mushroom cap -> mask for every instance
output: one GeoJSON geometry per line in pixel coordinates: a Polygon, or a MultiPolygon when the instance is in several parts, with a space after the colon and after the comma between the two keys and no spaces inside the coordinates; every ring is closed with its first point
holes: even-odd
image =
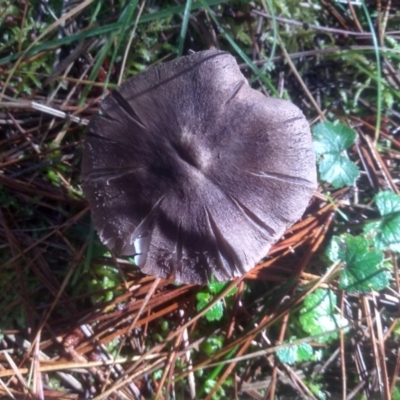
{"type": "Polygon", "coordinates": [[[210,281],[212,275],[221,282],[243,274],[253,268],[288,228],[301,217],[317,185],[315,159],[309,126],[303,114],[295,105],[283,100],[269,98],[249,87],[234,58],[227,52],[209,50],[192,54],[149,69],[128,80],[110,94],[101,104],[101,113],[91,118],[84,147],[82,167],[83,191],[89,202],[95,227],[103,243],[118,254],[132,256],[142,272],[164,278],[174,277],[177,282],[202,284],[210,281]]]}

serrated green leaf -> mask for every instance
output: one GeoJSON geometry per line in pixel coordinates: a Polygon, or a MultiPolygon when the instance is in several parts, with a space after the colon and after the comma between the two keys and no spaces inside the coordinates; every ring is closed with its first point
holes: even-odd
{"type": "Polygon", "coordinates": [[[297,360],[297,346],[293,345],[293,346],[283,348],[276,351],[276,354],[279,359],[282,363],[286,363],[290,365],[294,364],[297,360]]]}
{"type": "MultiPolygon", "coordinates": [[[[303,330],[311,335],[318,335],[333,330],[346,327],[347,325],[347,320],[341,317],[339,314],[334,312],[336,304],[336,296],[331,290],[317,289],[306,298],[304,302],[304,307],[300,312],[300,316],[299,320],[303,330]]],[[[319,342],[326,342],[337,337],[337,333],[331,333],[316,340],[319,342]]]]}
{"type": "Polygon", "coordinates": [[[356,136],[355,132],[344,124],[340,124],[335,125],[329,122],[317,124],[313,129],[314,143],[315,151],[319,160],[319,170],[321,179],[331,184],[335,188],[354,185],[355,181],[359,175],[359,169],[353,162],[343,155],[347,148],[354,144],[356,136]]]}
{"type": "Polygon", "coordinates": [[[307,343],[302,343],[298,345],[298,350],[297,354],[298,358],[298,361],[307,361],[311,359],[313,355],[313,350],[312,346],[307,343]]]}
{"type": "Polygon", "coordinates": [[[334,236],[327,250],[327,256],[334,262],[339,261],[343,262],[343,269],[341,274],[340,285],[341,288],[351,292],[369,292],[373,290],[377,291],[381,290],[389,284],[389,279],[390,275],[387,269],[382,268],[383,254],[379,249],[371,249],[367,238],[360,236],[355,237],[349,234],[344,234],[339,237],[334,236]]]}
{"type": "Polygon", "coordinates": [[[205,352],[207,356],[211,356],[212,355],[223,347],[224,340],[224,336],[222,335],[218,335],[210,337],[209,337],[204,341],[202,342],[200,346],[201,350],[205,352]]]}
{"type": "Polygon", "coordinates": [[[327,315],[331,314],[334,310],[336,305],[336,296],[333,291],[329,290],[322,289],[318,289],[304,299],[304,308],[302,309],[302,313],[304,312],[312,311],[314,315],[320,316],[327,315]]]}
{"type": "Polygon", "coordinates": [[[205,292],[198,292],[196,295],[197,302],[197,306],[196,307],[197,311],[201,311],[204,308],[212,301],[212,297],[209,293],[205,292]]]}
{"type": "MultiPolygon", "coordinates": [[[[216,282],[213,275],[211,281],[203,291],[196,294],[197,301],[196,310],[200,311],[213,301],[215,297],[223,291],[227,287],[227,283],[216,282]]],[[[221,319],[223,315],[224,308],[224,304],[222,300],[220,300],[209,310],[204,314],[205,318],[209,321],[216,321],[221,319]]],[[[227,293],[225,297],[229,297],[237,292],[237,288],[234,288],[227,293]]]]}
{"type": "Polygon", "coordinates": [[[400,252],[400,196],[390,191],[382,191],[377,194],[374,199],[377,206],[382,217],[381,221],[367,224],[364,230],[367,236],[371,237],[376,247],[382,250],[391,250],[396,252],[400,252]]]}
{"type": "Polygon", "coordinates": [[[318,156],[324,155],[327,153],[340,153],[342,152],[354,144],[356,136],[355,131],[345,125],[340,123],[336,125],[330,122],[324,122],[316,125],[313,129],[313,134],[315,141],[314,146],[316,152],[318,156]]]}
{"type": "Polygon", "coordinates": [[[222,300],[219,300],[212,308],[205,313],[205,318],[209,321],[218,321],[222,318],[224,309],[223,310],[223,305],[222,300]]]}
{"type": "Polygon", "coordinates": [[[338,153],[333,154],[326,154],[319,164],[319,168],[320,176],[322,180],[330,183],[335,188],[340,188],[346,186],[350,186],[354,185],[355,181],[359,176],[359,170],[357,166],[351,161],[338,153]]]}
{"type": "Polygon", "coordinates": [[[275,352],[277,356],[281,362],[291,365],[297,362],[306,361],[310,360],[313,355],[313,348],[307,343],[303,343],[298,345],[293,345],[289,347],[285,347],[280,349],[275,352]]]}
{"type": "MultiPolygon", "coordinates": [[[[211,294],[216,295],[220,294],[227,286],[229,284],[225,282],[216,282],[214,277],[212,274],[211,281],[207,286],[208,289],[211,294]]],[[[235,287],[226,294],[226,298],[227,297],[231,296],[237,292],[237,288],[235,287]]]]}
{"type": "Polygon", "coordinates": [[[214,282],[212,276],[212,280],[208,285],[208,287],[211,293],[215,294],[219,294],[224,288],[226,285],[226,283],[222,282],[214,282]]]}
{"type": "MultiPolygon", "coordinates": [[[[219,320],[222,318],[223,314],[223,304],[222,300],[220,300],[209,310],[204,314],[205,318],[209,321],[214,321],[219,320]]],[[[197,303],[196,307],[197,311],[200,311],[210,304],[210,303],[213,299],[213,297],[210,293],[206,292],[200,292],[196,294],[197,303]]]]}

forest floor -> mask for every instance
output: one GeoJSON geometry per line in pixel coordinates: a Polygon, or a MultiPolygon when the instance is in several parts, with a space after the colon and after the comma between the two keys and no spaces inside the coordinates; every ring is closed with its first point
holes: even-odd
{"type": "Polygon", "coordinates": [[[400,247],[400,5],[398,1],[266,0],[224,2],[220,0],[80,1],[4,0],[0,6],[0,172],[0,399],[400,399],[400,283],[398,266],[400,247]],[[291,100],[305,113],[314,136],[320,184],[302,219],[290,228],[253,270],[232,282],[203,285],[183,285],[141,274],[129,257],[118,257],[101,244],[93,227],[89,207],[81,188],[80,168],[87,121],[98,112],[100,100],[124,80],[156,64],[212,47],[232,53],[251,86],[269,96],[291,100]]]}

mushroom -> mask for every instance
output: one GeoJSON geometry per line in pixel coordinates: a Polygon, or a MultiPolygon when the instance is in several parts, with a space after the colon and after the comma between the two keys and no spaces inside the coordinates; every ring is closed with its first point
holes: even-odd
{"type": "Polygon", "coordinates": [[[101,112],[91,119],[84,147],[82,167],[83,191],[89,203],[95,227],[102,242],[119,255],[132,256],[143,273],[165,278],[173,277],[178,282],[200,284],[209,282],[212,276],[220,282],[242,275],[254,267],[289,227],[301,217],[316,188],[315,158],[309,126],[302,112],[290,102],[266,97],[248,85],[233,56],[223,51],[209,50],[195,53],[149,69],[128,80],[110,94],[101,104],[101,112]]]}

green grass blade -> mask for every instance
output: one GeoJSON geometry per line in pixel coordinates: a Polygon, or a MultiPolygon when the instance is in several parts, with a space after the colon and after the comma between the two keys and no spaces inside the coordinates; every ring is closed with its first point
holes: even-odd
{"type": "Polygon", "coordinates": [[[279,95],[276,89],[271,82],[260,70],[242,50],[232,38],[221,25],[206,2],[205,0],[200,0],[204,7],[208,12],[213,21],[217,25],[221,32],[237,53],[249,67],[253,72],[270,90],[274,95],[278,97],[279,95]]]}
{"type": "Polygon", "coordinates": [[[126,8],[126,13],[121,17],[120,22],[122,22],[121,28],[119,32],[119,37],[115,46],[114,50],[108,71],[105,83],[104,90],[106,90],[116,57],[117,57],[118,51],[123,41],[123,37],[127,31],[129,27],[129,23],[132,21],[134,12],[137,6],[138,0],[131,0],[126,8]]]}
{"type": "MultiPolygon", "coordinates": [[[[121,35],[115,47],[108,70],[106,79],[104,87],[104,94],[107,89],[107,86],[114,62],[120,45],[123,39],[122,35],[123,35],[126,30],[128,25],[132,18],[134,10],[135,10],[138,0],[132,0],[126,7],[122,13],[119,19],[118,24],[119,28],[111,32],[111,33],[105,45],[103,46],[98,55],[88,80],[93,81],[95,80],[107,54],[108,54],[109,50],[116,39],[118,35],[121,35]]],[[[78,105],[81,106],[85,103],[87,96],[91,89],[93,85],[87,85],[83,90],[79,100],[78,105]]]]}
{"type": "Polygon", "coordinates": [[[180,56],[183,54],[183,50],[187,31],[191,10],[192,4],[192,0],[186,0],[186,4],[184,12],[182,24],[180,33],[180,37],[178,49],[178,56],[180,56]]]}
{"type": "Polygon", "coordinates": [[[375,139],[375,143],[378,141],[381,124],[382,100],[382,81],[381,83],[382,76],[380,58],[380,54],[378,40],[374,28],[373,24],[366,5],[364,0],[362,0],[362,5],[370,30],[375,51],[377,66],[377,71],[376,75],[377,83],[377,111],[376,116],[375,139]]]}
{"type": "Polygon", "coordinates": [[[273,32],[273,38],[274,38],[272,47],[269,58],[267,63],[265,63],[262,69],[262,72],[265,73],[268,67],[275,55],[278,41],[278,27],[275,14],[275,10],[273,4],[271,0],[267,0],[268,7],[271,15],[272,16],[273,32]]]}
{"type": "MultiPolygon", "coordinates": [[[[24,54],[25,58],[28,58],[41,52],[51,50],[77,41],[79,42],[91,37],[100,36],[119,30],[123,24],[120,20],[114,23],[95,27],[61,38],[46,41],[46,42],[35,46],[24,54]]],[[[146,23],[161,19],[170,17],[177,14],[181,14],[185,10],[185,6],[175,6],[156,12],[157,13],[146,14],[140,17],[139,24],[146,23]]],[[[11,54],[0,59],[0,65],[15,61],[21,56],[21,52],[15,54],[11,54]]],[[[208,0],[207,3],[210,6],[218,5],[225,2],[222,0],[208,0]]],[[[203,6],[199,2],[191,3],[191,11],[195,11],[203,6]]],[[[133,27],[136,18],[134,18],[128,25],[128,27],[133,27]]],[[[250,2],[250,0],[242,0],[246,3],[250,2]]]]}

